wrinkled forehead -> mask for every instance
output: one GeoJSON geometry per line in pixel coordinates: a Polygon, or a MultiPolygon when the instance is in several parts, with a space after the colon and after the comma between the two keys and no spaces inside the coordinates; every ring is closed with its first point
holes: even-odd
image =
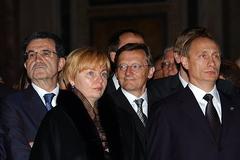
{"type": "Polygon", "coordinates": [[[147,56],[144,50],[140,49],[135,49],[137,50],[128,50],[121,52],[120,56],[119,54],[118,62],[122,61],[135,60],[139,60],[143,61],[147,60],[147,56]]]}
{"type": "Polygon", "coordinates": [[[55,43],[52,39],[46,38],[42,39],[34,39],[30,41],[26,48],[26,52],[28,50],[32,50],[37,49],[35,50],[42,49],[50,49],[55,51],[55,43]]]}

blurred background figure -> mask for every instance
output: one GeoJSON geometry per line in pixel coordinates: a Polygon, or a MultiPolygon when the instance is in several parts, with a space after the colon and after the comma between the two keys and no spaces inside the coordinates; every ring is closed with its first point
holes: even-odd
{"type": "Polygon", "coordinates": [[[155,72],[153,78],[156,79],[162,78],[175,75],[178,73],[177,65],[175,61],[174,52],[173,47],[168,47],[170,48],[166,48],[164,51],[163,57],[161,57],[156,61],[155,66],[155,72]]]}
{"type": "Polygon", "coordinates": [[[219,79],[222,79],[228,81],[234,86],[240,89],[240,69],[237,65],[237,64],[230,60],[228,60],[222,59],[221,67],[220,68],[219,79]]]}
{"type": "Polygon", "coordinates": [[[23,68],[20,76],[18,80],[13,86],[13,88],[17,90],[21,90],[26,89],[29,85],[30,83],[31,85],[31,80],[28,78],[26,69],[24,68],[23,68]]]}
{"type": "Polygon", "coordinates": [[[32,160],[112,160],[123,160],[122,155],[123,157],[120,141],[120,129],[119,129],[113,105],[103,94],[107,84],[108,75],[110,71],[110,62],[106,53],[104,53],[92,48],[83,48],[81,49],[77,49],[70,53],[66,60],[66,64],[63,70],[63,76],[68,86],[71,86],[71,91],[65,91],[60,94],[59,95],[57,106],[48,113],[42,122],[34,143],[30,158],[32,160]]]}
{"type": "Polygon", "coordinates": [[[153,79],[159,79],[163,77],[163,71],[162,67],[163,59],[163,55],[159,55],[158,58],[157,56],[154,62],[155,71],[153,77],[153,79]]]}
{"type": "Polygon", "coordinates": [[[237,59],[235,62],[240,69],[240,57],[238,58],[237,59]]]}

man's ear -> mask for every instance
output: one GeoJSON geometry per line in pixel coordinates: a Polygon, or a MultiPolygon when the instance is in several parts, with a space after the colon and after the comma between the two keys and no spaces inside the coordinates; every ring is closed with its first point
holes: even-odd
{"type": "Polygon", "coordinates": [[[58,72],[62,70],[65,64],[65,58],[61,58],[63,57],[59,58],[58,67],[58,72]]]}
{"type": "Polygon", "coordinates": [[[148,77],[148,79],[151,79],[152,78],[155,71],[155,67],[151,67],[149,70],[148,77]]]}
{"type": "Polygon", "coordinates": [[[190,59],[186,58],[188,57],[182,56],[180,58],[182,66],[187,70],[189,69],[189,65],[188,60],[190,59]]]}
{"type": "Polygon", "coordinates": [[[110,54],[110,58],[113,63],[115,62],[115,60],[116,52],[111,51],[110,54]]]}

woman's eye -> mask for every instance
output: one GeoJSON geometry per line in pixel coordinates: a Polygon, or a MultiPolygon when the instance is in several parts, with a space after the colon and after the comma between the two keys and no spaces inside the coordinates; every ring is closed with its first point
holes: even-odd
{"type": "Polygon", "coordinates": [[[94,75],[95,75],[93,71],[89,71],[88,73],[87,71],[87,75],[90,77],[94,77],[94,75]]]}
{"type": "Polygon", "coordinates": [[[107,79],[108,77],[108,72],[102,72],[101,75],[103,78],[107,79]]]}

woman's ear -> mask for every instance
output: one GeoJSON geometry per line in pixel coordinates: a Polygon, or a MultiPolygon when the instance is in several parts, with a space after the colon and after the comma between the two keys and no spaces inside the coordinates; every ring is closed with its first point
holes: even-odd
{"type": "Polygon", "coordinates": [[[181,58],[181,63],[183,67],[187,70],[189,69],[189,65],[188,60],[190,59],[186,58],[188,57],[182,56],[181,56],[180,60],[181,58]]]}

